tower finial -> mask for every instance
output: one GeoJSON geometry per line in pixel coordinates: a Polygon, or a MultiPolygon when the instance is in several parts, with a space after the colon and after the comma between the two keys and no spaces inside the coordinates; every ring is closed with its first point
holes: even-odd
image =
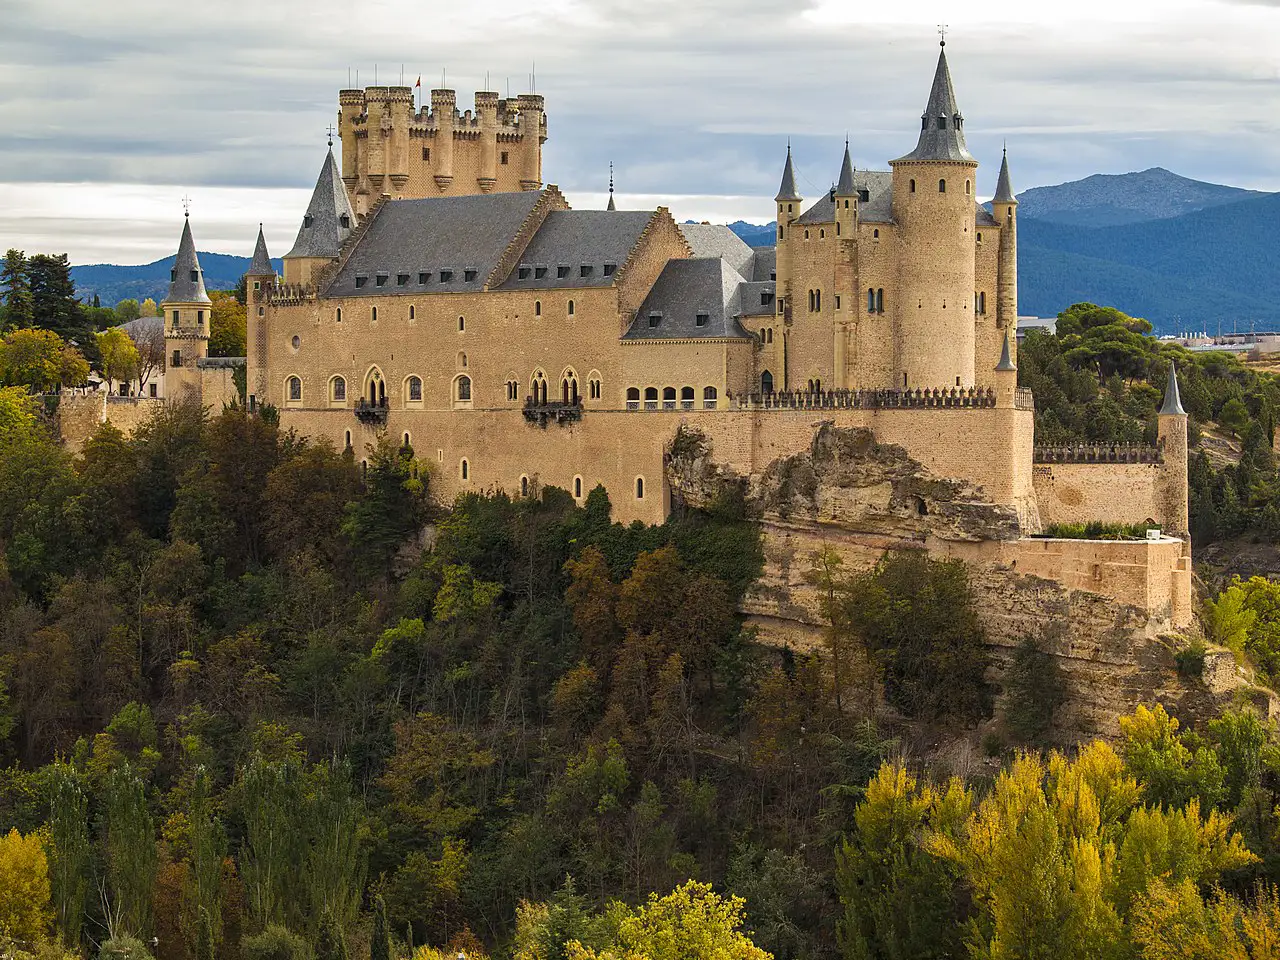
{"type": "Polygon", "coordinates": [[[335,129],[331,123],[327,128],[327,132],[328,146],[331,147],[333,146],[333,136],[335,129]]]}
{"type": "Polygon", "coordinates": [[[609,166],[610,171],[609,178],[609,196],[607,210],[612,211],[616,210],[614,198],[614,166],[611,160],[609,166]]]}
{"type": "Polygon", "coordinates": [[[181,200],[184,210],[184,217],[190,218],[189,217],[190,206],[192,201],[189,195],[185,195],[181,200]]]}
{"type": "Polygon", "coordinates": [[[938,24],[938,29],[940,37],[940,47],[945,47],[945,37],[948,26],[947,24],[938,24]]]}

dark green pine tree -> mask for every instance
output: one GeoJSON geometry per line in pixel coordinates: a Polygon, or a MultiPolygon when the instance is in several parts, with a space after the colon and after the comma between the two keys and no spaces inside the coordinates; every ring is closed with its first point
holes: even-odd
{"type": "Polygon", "coordinates": [[[373,921],[370,944],[370,960],[391,960],[390,940],[385,901],[380,895],[375,898],[373,921]]]}
{"type": "Polygon", "coordinates": [[[315,948],[315,960],[348,960],[348,953],[342,929],[335,918],[327,912],[321,920],[319,933],[315,948]]]}
{"type": "Polygon", "coordinates": [[[55,332],[65,340],[74,343],[92,363],[98,359],[97,344],[87,315],[76,294],[74,282],[71,277],[69,260],[66,254],[54,255],[37,254],[27,260],[27,269],[30,285],[34,325],[55,332]]]}
{"type": "Polygon", "coordinates": [[[29,327],[32,323],[32,302],[27,260],[23,251],[9,248],[4,257],[3,264],[0,268],[0,286],[4,287],[0,300],[5,309],[3,321],[0,325],[0,331],[29,327]]]}
{"type": "Polygon", "coordinates": [[[215,954],[214,936],[211,918],[207,910],[201,906],[199,913],[195,960],[214,960],[215,954]]]}

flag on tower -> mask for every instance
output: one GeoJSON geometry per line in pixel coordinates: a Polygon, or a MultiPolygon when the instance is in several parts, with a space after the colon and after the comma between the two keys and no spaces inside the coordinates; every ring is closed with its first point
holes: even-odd
{"type": "Polygon", "coordinates": [[[421,86],[421,76],[419,75],[415,84],[415,88],[420,88],[421,86]]]}

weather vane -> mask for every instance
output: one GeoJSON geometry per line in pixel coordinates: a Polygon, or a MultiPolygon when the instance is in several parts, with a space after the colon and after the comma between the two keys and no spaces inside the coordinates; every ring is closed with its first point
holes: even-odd
{"type": "Polygon", "coordinates": [[[331,148],[333,144],[333,135],[335,130],[334,126],[330,124],[327,129],[328,137],[328,144],[331,148]]]}
{"type": "Polygon", "coordinates": [[[182,204],[184,208],[184,216],[189,217],[189,211],[191,202],[191,198],[188,196],[184,196],[181,200],[182,204]]]}
{"type": "Polygon", "coordinates": [[[940,46],[945,47],[945,37],[948,26],[947,24],[938,24],[938,29],[940,36],[940,46]]]}

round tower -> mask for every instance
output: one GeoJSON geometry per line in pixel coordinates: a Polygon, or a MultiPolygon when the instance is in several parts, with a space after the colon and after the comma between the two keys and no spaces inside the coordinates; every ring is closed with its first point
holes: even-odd
{"type": "Polygon", "coordinates": [[[969,387],[975,384],[975,334],[972,302],[975,288],[975,190],[977,162],[965,147],[963,116],[959,113],[943,45],[922,123],[917,147],[909,154],[891,162],[893,181],[893,211],[900,239],[897,326],[895,333],[895,385],[898,389],[969,387]]]}
{"type": "MultiPolygon", "coordinates": [[[[797,192],[791,150],[789,143],[779,190],[775,198],[777,212],[776,277],[775,300],[777,304],[777,312],[783,315],[784,321],[790,310],[791,258],[791,225],[800,216],[802,199],[797,192]]],[[[774,378],[780,389],[784,378],[774,378]]]]}
{"type": "Polygon", "coordinates": [[[517,97],[518,120],[522,139],[519,154],[521,161],[520,185],[522,190],[529,191],[540,190],[542,186],[541,161],[541,148],[545,138],[545,100],[540,94],[524,94],[517,97]]]}
{"type": "Polygon", "coordinates": [[[1016,210],[1018,201],[1012,189],[1006,149],[1003,154],[996,192],[992,202],[993,217],[1000,223],[1000,234],[998,260],[997,302],[997,326],[1016,331],[1017,313],[1017,227],[1016,210]]]}
{"type": "Polygon", "coordinates": [[[413,107],[413,88],[405,86],[394,86],[389,88],[385,115],[390,118],[390,133],[387,139],[387,159],[389,183],[384,190],[394,197],[402,196],[409,177],[409,128],[413,107]]]}
{"type": "Polygon", "coordinates": [[[356,133],[362,125],[365,108],[365,96],[363,91],[358,89],[343,89],[339,93],[338,129],[341,145],[341,165],[342,177],[350,193],[353,197],[360,173],[359,156],[359,141],[356,133]]]}
{"type": "Polygon", "coordinates": [[[453,180],[454,135],[456,111],[456,92],[451,89],[432,89],[431,94],[432,113],[435,129],[435,149],[433,153],[436,172],[434,179],[439,190],[443,192],[449,187],[453,180]]]}
{"type": "Polygon", "coordinates": [[[497,182],[497,150],[499,93],[490,91],[483,91],[475,93],[475,107],[480,125],[480,161],[477,182],[481,192],[488,193],[492,191],[497,182]]]}
{"type": "Polygon", "coordinates": [[[1186,539],[1189,535],[1188,473],[1188,416],[1181,403],[1175,363],[1170,361],[1164,401],[1158,413],[1157,437],[1164,458],[1158,483],[1159,506],[1163,515],[1158,518],[1163,524],[1166,533],[1186,539]]]}
{"type": "Polygon", "coordinates": [[[171,401],[194,395],[200,397],[200,376],[198,361],[207,358],[210,333],[211,301],[207,294],[192,234],[188,215],[185,219],[179,247],[171,273],[171,280],[168,294],[160,306],[164,323],[166,365],[165,370],[165,396],[171,401]]]}

